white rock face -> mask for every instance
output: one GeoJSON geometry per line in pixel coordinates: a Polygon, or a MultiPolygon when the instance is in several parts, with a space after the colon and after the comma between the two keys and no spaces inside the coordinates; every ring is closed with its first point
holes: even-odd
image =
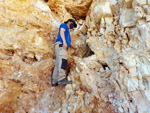
{"type": "MultiPolygon", "coordinates": [[[[132,6],[127,5],[127,7],[121,2],[115,6],[112,5],[115,4],[115,1],[110,1],[111,7],[121,12],[112,12],[113,17],[107,16],[104,14],[101,15],[101,18],[96,18],[101,19],[100,24],[100,28],[96,27],[98,25],[92,26],[96,32],[94,35],[92,30],[88,30],[87,41],[90,47],[96,55],[98,60],[104,65],[108,65],[112,74],[110,75],[111,87],[115,85],[113,94],[117,97],[109,100],[114,104],[116,104],[112,106],[119,106],[116,110],[118,112],[137,112],[137,111],[141,113],[145,112],[149,112],[149,108],[150,102],[145,93],[140,94],[143,92],[149,91],[150,87],[149,78],[150,73],[149,68],[150,70],[149,63],[149,52],[150,50],[149,45],[150,34],[149,29],[150,31],[149,22],[149,14],[148,10],[150,8],[145,0],[134,0],[125,2],[132,2],[132,6]],[[140,93],[138,90],[142,90],[140,93]],[[124,95],[121,94],[124,92],[124,95]],[[100,34],[100,38],[98,34],[100,34]],[[99,38],[100,40],[96,40],[99,38]],[[115,99],[115,103],[113,102],[115,99]],[[129,96],[124,96],[127,95],[129,96]]],[[[90,16],[95,13],[91,11],[91,15],[87,15],[87,25],[93,25],[95,20],[90,16]],[[89,21],[90,18],[93,21],[89,21]]],[[[93,6],[98,7],[98,0],[92,3],[96,5],[90,5],[93,6]]],[[[103,9],[109,14],[110,11],[103,9]]],[[[97,15],[94,15],[95,19],[97,15]]],[[[104,4],[106,3],[108,2],[104,2],[104,4]]],[[[99,6],[99,10],[101,10],[100,8],[99,6]]]]}

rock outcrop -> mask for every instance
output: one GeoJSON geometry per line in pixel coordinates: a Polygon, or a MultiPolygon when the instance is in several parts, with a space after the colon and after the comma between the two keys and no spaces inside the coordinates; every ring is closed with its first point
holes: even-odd
{"type": "Polygon", "coordinates": [[[65,113],[116,113],[150,113],[150,42],[150,0],[85,0],[51,0],[47,1],[37,0],[2,0],[0,3],[0,39],[0,112],[5,113],[28,113],[56,113],[60,112],[65,113]],[[59,25],[71,16],[77,20],[78,26],[74,31],[71,31],[72,41],[78,46],[78,55],[74,54],[72,49],[69,49],[67,73],[69,79],[73,80],[73,84],[64,86],[51,87],[51,76],[53,71],[55,58],[54,51],[54,44],[57,36],[59,25]]]}

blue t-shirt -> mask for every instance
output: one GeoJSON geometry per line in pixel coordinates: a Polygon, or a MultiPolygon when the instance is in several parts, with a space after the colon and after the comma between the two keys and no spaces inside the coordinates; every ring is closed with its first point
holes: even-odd
{"type": "Polygon", "coordinates": [[[68,27],[66,23],[62,23],[59,28],[59,31],[58,36],[56,40],[56,41],[60,41],[63,45],[63,41],[61,37],[60,32],[61,28],[64,28],[65,30],[65,38],[67,45],[67,50],[68,50],[71,43],[71,41],[70,32],[68,27]]]}

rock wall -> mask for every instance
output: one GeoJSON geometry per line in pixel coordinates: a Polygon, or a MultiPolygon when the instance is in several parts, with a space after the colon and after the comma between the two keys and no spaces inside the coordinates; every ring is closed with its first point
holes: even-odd
{"type": "Polygon", "coordinates": [[[60,112],[65,113],[102,113],[150,113],[150,42],[150,0],[65,0],[51,0],[47,1],[37,0],[0,0],[0,39],[0,112],[5,113],[27,113],[56,113],[60,112]],[[54,44],[57,36],[59,25],[71,16],[77,20],[78,26],[74,31],[71,31],[72,41],[77,45],[79,53],[76,56],[71,48],[69,51],[67,73],[69,79],[73,80],[73,84],[64,86],[51,87],[51,76],[54,66],[55,55],[54,54],[54,44]]]}

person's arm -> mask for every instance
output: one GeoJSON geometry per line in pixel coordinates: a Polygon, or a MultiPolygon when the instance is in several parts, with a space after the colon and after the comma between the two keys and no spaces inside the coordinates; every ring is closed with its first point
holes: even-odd
{"type": "Polygon", "coordinates": [[[67,49],[67,44],[65,38],[65,33],[63,32],[67,31],[63,28],[61,28],[60,33],[61,37],[63,41],[63,45],[64,49],[67,49]]]}
{"type": "Polygon", "coordinates": [[[75,50],[75,54],[78,54],[77,48],[71,41],[71,45],[70,46],[75,50]]]}
{"type": "Polygon", "coordinates": [[[76,50],[77,49],[75,45],[71,42],[71,45],[70,46],[74,49],[76,50]]]}

